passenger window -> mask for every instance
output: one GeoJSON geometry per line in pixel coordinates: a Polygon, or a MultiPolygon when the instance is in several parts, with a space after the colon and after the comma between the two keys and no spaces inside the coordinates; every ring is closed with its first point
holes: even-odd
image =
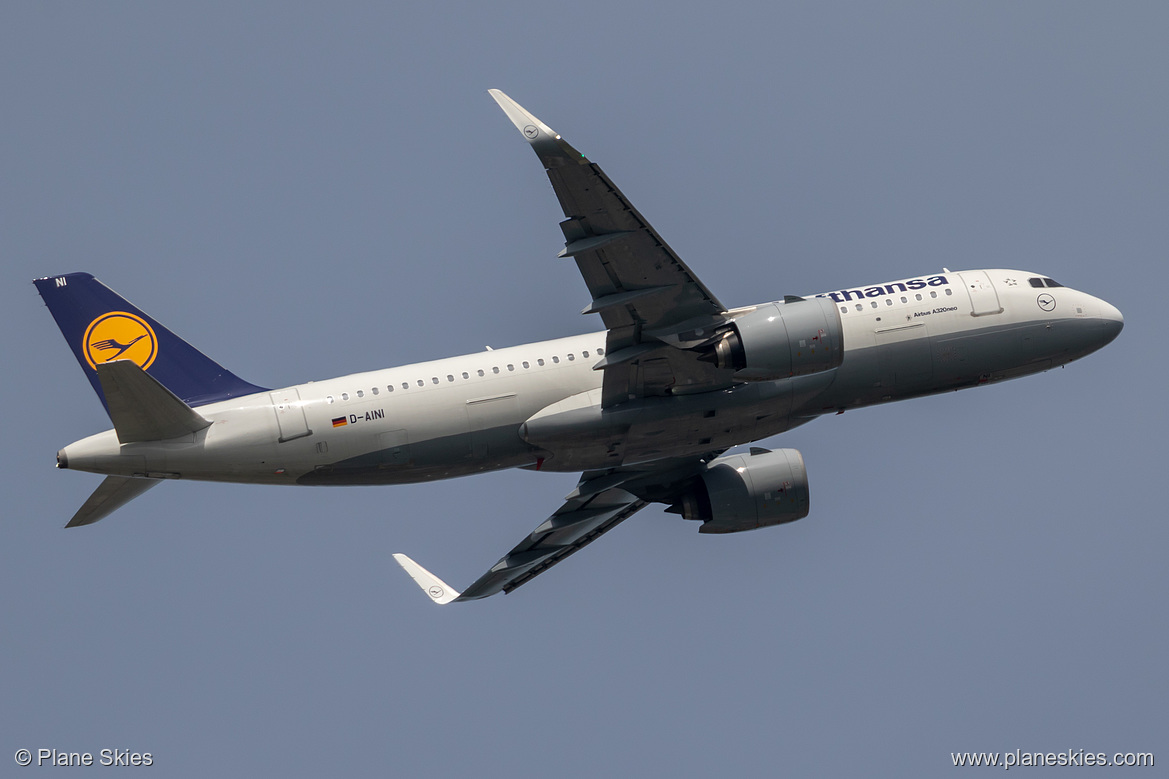
{"type": "Polygon", "coordinates": [[[439,384],[439,378],[437,377],[432,377],[432,383],[436,385],[439,384]]]}
{"type": "Polygon", "coordinates": [[[953,292],[951,288],[947,288],[945,289],[945,293],[948,297],[949,296],[953,294],[953,292]]]}
{"type": "Polygon", "coordinates": [[[598,356],[603,356],[604,354],[604,349],[602,348],[598,348],[597,351],[598,356]]]}
{"type": "Polygon", "coordinates": [[[907,303],[907,299],[905,296],[901,296],[900,301],[903,304],[907,303]]]}
{"type": "Polygon", "coordinates": [[[461,375],[464,380],[469,379],[469,375],[468,373],[464,371],[461,375]]]}
{"type": "Polygon", "coordinates": [[[401,384],[403,390],[407,390],[409,385],[408,386],[408,382],[403,382],[402,385],[401,384]]]}
{"type": "Polygon", "coordinates": [[[448,382],[453,382],[454,378],[453,374],[448,374],[447,377],[448,382]]]}
{"type": "Polygon", "coordinates": [[[526,369],[530,368],[530,365],[528,361],[524,361],[522,362],[522,366],[525,370],[526,369]]]}
{"type": "Polygon", "coordinates": [[[341,397],[343,401],[348,401],[349,397],[348,393],[343,392],[341,396],[341,397]]]}
{"type": "Polygon", "coordinates": [[[922,301],[922,296],[919,292],[915,295],[915,299],[918,301],[922,301]]]}
{"type": "Polygon", "coordinates": [[[356,393],[357,398],[361,398],[364,397],[364,391],[359,389],[356,393]]]}
{"type": "Polygon", "coordinates": [[[840,310],[841,312],[842,313],[847,313],[848,310],[846,306],[841,306],[840,310]]]}
{"type": "Polygon", "coordinates": [[[394,391],[394,387],[391,383],[391,385],[387,385],[387,391],[392,393],[394,391]]]}
{"type": "Polygon", "coordinates": [[[893,303],[892,299],[886,299],[885,303],[886,301],[887,306],[891,306],[894,304],[893,303]]]}
{"type": "Polygon", "coordinates": [[[863,308],[861,304],[857,303],[855,306],[855,308],[858,312],[863,310],[863,308]]]}
{"type": "Polygon", "coordinates": [[[931,298],[936,298],[937,296],[937,292],[935,291],[930,291],[930,294],[931,298]]]}
{"type": "Polygon", "coordinates": [[[875,309],[877,306],[878,305],[876,301],[874,300],[872,301],[871,302],[871,307],[875,309]]]}
{"type": "Polygon", "coordinates": [[[537,361],[537,365],[541,367],[545,365],[545,362],[543,358],[539,358],[537,361]]]}
{"type": "Polygon", "coordinates": [[[558,364],[559,362],[559,357],[554,355],[551,359],[552,359],[552,362],[558,364]]]}
{"type": "Polygon", "coordinates": [[[483,369],[479,369],[476,374],[480,377],[484,377],[485,373],[483,369]]]}
{"type": "Polygon", "coordinates": [[[492,367],[492,370],[493,374],[499,374],[500,371],[498,367],[492,367]]]}
{"type": "Polygon", "coordinates": [[[574,361],[575,359],[575,354],[573,353],[569,353],[566,358],[570,361],[574,361]]]}
{"type": "Polygon", "coordinates": [[[379,394],[379,389],[378,387],[374,387],[371,389],[371,393],[375,396],[379,394]]]}
{"type": "Polygon", "coordinates": [[[417,382],[417,386],[422,387],[424,387],[424,380],[418,378],[417,382]]]}
{"type": "Polygon", "coordinates": [[[506,366],[509,372],[513,372],[515,369],[513,364],[509,364],[506,366]]]}
{"type": "Polygon", "coordinates": [[[332,404],[336,401],[332,395],[328,395],[326,399],[328,404],[332,404]]]}
{"type": "Polygon", "coordinates": [[[587,350],[583,350],[585,351],[582,351],[582,356],[583,358],[587,358],[589,357],[589,353],[587,350]]]}

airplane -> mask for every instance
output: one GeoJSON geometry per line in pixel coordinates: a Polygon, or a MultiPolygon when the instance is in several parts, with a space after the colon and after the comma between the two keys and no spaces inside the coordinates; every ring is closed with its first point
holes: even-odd
{"type": "Polygon", "coordinates": [[[249,383],[216,363],[87,273],[38,278],[34,284],[111,418],[113,428],[70,444],[57,453],[57,467],[106,475],[66,527],[92,524],[166,479],[294,485],[356,485],[417,483],[513,467],[582,474],[562,505],[461,593],[402,553],[393,557],[436,604],[447,604],[511,592],[654,502],[698,525],[699,533],[735,533],[797,521],[809,514],[809,482],[803,459],[795,449],[729,451],[785,432],[823,415],[1012,379],[1064,365],[1108,345],[1124,327],[1122,313],[1109,303],[1035,272],[1005,269],[936,270],[912,277],[729,309],[706,287],[596,164],[500,90],[488,91],[536,154],[564,211],[562,257],[575,260],[592,300],[581,313],[600,315],[603,331],[272,389],[249,383]]]}

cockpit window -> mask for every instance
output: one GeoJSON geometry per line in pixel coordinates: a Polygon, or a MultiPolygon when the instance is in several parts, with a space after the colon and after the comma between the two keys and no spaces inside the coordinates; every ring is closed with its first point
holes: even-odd
{"type": "Polygon", "coordinates": [[[1063,287],[1063,285],[1057,282],[1050,278],[1044,278],[1044,283],[1045,281],[1047,287],[1063,287]]]}
{"type": "Polygon", "coordinates": [[[1043,279],[1037,277],[1033,277],[1028,279],[1029,285],[1036,288],[1040,288],[1044,287],[1043,279]]]}

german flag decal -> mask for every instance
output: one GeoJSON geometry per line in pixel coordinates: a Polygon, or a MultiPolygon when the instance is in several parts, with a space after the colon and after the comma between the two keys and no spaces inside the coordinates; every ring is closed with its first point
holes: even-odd
{"type": "Polygon", "coordinates": [[[332,419],[332,427],[336,428],[339,427],[348,425],[347,417],[343,416],[336,418],[332,419]]]}

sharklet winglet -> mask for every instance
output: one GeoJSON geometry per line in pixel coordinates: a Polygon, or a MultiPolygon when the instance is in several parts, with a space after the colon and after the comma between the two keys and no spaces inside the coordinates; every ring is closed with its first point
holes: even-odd
{"type": "Polygon", "coordinates": [[[459,599],[460,593],[432,574],[405,554],[394,553],[393,557],[435,604],[444,605],[459,599]]]}
{"type": "Polygon", "coordinates": [[[488,89],[490,96],[494,99],[510,120],[530,144],[547,169],[571,163],[587,165],[589,160],[569,144],[555,131],[500,90],[496,89],[488,89]]]}

